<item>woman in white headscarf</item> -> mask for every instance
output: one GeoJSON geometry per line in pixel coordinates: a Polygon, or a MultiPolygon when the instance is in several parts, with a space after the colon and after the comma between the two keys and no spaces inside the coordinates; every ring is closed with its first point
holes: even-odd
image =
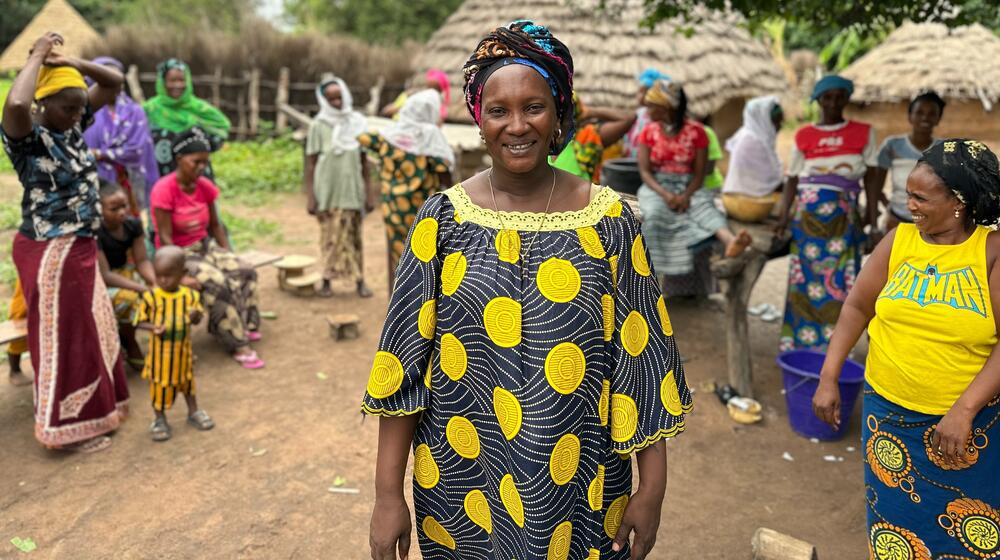
{"type": "Polygon", "coordinates": [[[334,77],[323,81],[316,87],[316,97],[321,109],[310,125],[307,142],[304,179],[308,196],[308,212],[317,217],[320,225],[320,246],[323,263],[323,280],[319,295],[326,297],[332,296],[332,280],[343,279],[352,281],[361,297],[370,297],[372,293],[365,283],[363,275],[362,222],[363,213],[374,209],[377,194],[369,187],[367,160],[357,137],[366,131],[366,119],[353,109],[351,93],[342,79],[334,77]]]}
{"type": "Polygon", "coordinates": [[[776,139],[784,116],[778,97],[772,95],[754,98],[747,103],[743,112],[743,126],[726,142],[726,148],[730,153],[730,161],[723,188],[723,203],[729,216],[742,221],[758,221],[767,215],[773,205],[780,197],[777,190],[781,185],[783,174],[782,164],[776,152],[776,139]]]}
{"type": "Polygon", "coordinates": [[[428,89],[409,96],[399,113],[399,119],[380,133],[361,134],[357,139],[362,146],[373,153],[381,166],[380,178],[382,197],[382,210],[387,233],[390,286],[391,290],[397,264],[402,254],[407,235],[421,205],[443,185],[451,185],[451,168],[455,162],[454,153],[437,124],[440,113],[441,96],[436,90],[428,89]]]}

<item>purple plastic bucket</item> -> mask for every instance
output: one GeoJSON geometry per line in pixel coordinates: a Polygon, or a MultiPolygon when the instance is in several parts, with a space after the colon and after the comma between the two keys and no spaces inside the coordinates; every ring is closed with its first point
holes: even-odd
{"type": "Polygon", "coordinates": [[[825,353],[809,350],[795,350],[780,354],[777,359],[777,364],[781,368],[790,425],[795,432],[805,437],[823,440],[836,440],[842,438],[846,432],[857,398],[861,391],[864,380],[864,367],[849,359],[845,362],[839,382],[841,401],[841,424],[839,430],[835,430],[815,416],[812,406],[812,399],[818,386],[820,374],[825,357],[825,353]]]}

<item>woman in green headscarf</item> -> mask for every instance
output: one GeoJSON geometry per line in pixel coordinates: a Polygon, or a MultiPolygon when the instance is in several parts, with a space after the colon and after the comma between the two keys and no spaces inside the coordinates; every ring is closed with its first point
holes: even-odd
{"type": "MultiPolygon", "coordinates": [[[[175,170],[176,165],[171,149],[172,142],[181,134],[196,126],[208,133],[211,144],[212,151],[218,150],[228,135],[231,125],[229,119],[216,107],[194,95],[190,69],[187,64],[177,59],[171,58],[157,66],[156,95],[144,103],[143,107],[147,115],[155,149],[156,157],[161,177],[175,170]]],[[[214,178],[210,164],[204,173],[207,177],[214,178]]]]}

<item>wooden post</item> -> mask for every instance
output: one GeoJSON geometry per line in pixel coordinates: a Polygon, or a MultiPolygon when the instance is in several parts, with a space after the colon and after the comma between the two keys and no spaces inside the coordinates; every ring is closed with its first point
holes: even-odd
{"type": "Polygon", "coordinates": [[[142,104],[145,100],[141,87],[141,83],[137,66],[133,64],[129,66],[128,70],[125,77],[129,88],[132,99],[137,103],[142,104]]]}
{"type": "Polygon", "coordinates": [[[237,125],[238,133],[241,139],[247,138],[248,120],[246,109],[246,90],[240,88],[237,99],[237,112],[238,118],[237,125]]]}
{"type": "Polygon", "coordinates": [[[222,66],[216,66],[214,72],[214,78],[211,85],[212,93],[212,104],[217,108],[221,108],[221,86],[223,77],[222,74],[222,66]]]}
{"type": "Polygon", "coordinates": [[[367,115],[374,116],[378,115],[381,107],[381,95],[385,82],[384,76],[379,76],[379,77],[375,85],[370,89],[370,99],[365,108],[365,112],[367,115]]]}
{"type": "Polygon", "coordinates": [[[287,104],[289,96],[290,70],[286,67],[282,67],[280,70],[276,96],[275,100],[276,114],[276,133],[283,133],[287,126],[287,117],[285,113],[279,109],[281,106],[287,104]]]}
{"type": "Polygon", "coordinates": [[[253,138],[258,134],[260,117],[260,105],[259,101],[260,89],[260,68],[253,68],[250,74],[250,80],[248,88],[249,112],[249,124],[250,134],[253,138]]]}
{"type": "Polygon", "coordinates": [[[747,230],[753,239],[751,246],[741,256],[730,259],[723,259],[712,263],[711,268],[714,275],[724,282],[726,299],[726,319],[727,359],[729,383],[742,396],[753,397],[752,376],[752,358],[748,327],[747,308],[751,293],[768,259],[768,255],[779,245],[781,240],[775,237],[772,229],[773,224],[752,224],[728,220],[731,231],[747,230]]]}

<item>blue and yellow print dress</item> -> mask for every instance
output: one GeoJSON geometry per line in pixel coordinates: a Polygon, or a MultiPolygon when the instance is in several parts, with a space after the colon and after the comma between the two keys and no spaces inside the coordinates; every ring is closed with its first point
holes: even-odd
{"type": "Polygon", "coordinates": [[[426,559],[564,559],[629,558],[628,549],[613,554],[611,546],[631,492],[631,453],[682,431],[691,402],[664,301],[659,292],[636,218],[613,190],[604,187],[582,211],[549,214],[497,212],[474,205],[460,185],[431,197],[420,211],[397,272],[397,282],[363,402],[362,412],[389,417],[423,412],[414,437],[414,505],[422,554],[426,559]],[[526,248],[526,276],[520,273],[521,245],[526,248]]]}

